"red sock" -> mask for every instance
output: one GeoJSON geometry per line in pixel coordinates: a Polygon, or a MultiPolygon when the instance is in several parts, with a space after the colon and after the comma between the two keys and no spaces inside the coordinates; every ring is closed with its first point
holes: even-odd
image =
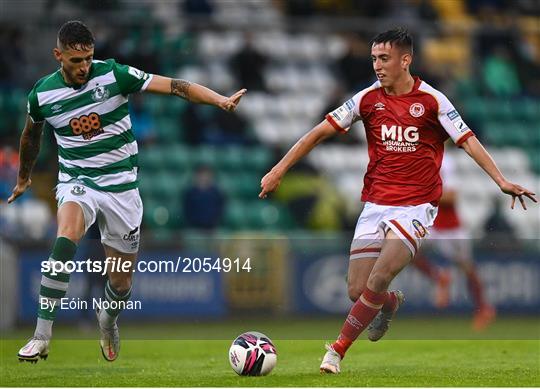
{"type": "Polygon", "coordinates": [[[422,273],[432,280],[437,282],[439,278],[439,271],[438,267],[429,262],[425,257],[421,256],[417,256],[413,261],[413,265],[422,273]]]}
{"type": "Polygon", "coordinates": [[[397,306],[398,301],[396,296],[395,291],[389,291],[388,290],[386,299],[381,309],[384,312],[391,312],[395,310],[397,306]]]}
{"type": "Polygon", "coordinates": [[[474,269],[466,273],[469,292],[473,300],[474,304],[477,309],[485,305],[485,302],[483,292],[482,284],[475,270],[474,269]]]}
{"type": "Polygon", "coordinates": [[[354,303],[345,322],[344,323],[337,341],[332,344],[332,348],[343,358],[347,350],[360,334],[374,318],[381,308],[387,298],[387,292],[377,293],[372,291],[368,288],[366,288],[358,300],[354,303]]]}

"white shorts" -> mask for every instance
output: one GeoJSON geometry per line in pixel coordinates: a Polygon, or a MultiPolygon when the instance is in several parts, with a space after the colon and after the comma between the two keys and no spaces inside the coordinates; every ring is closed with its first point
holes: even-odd
{"type": "Polygon", "coordinates": [[[138,189],[133,189],[122,192],[106,192],[93,189],[79,182],[59,183],[56,188],[56,198],[59,207],[64,203],[72,201],[80,205],[83,211],[85,224],[85,234],[88,229],[97,219],[100,231],[102,243],[124,253],[136,253],[139,247],[140,233],[140,228],[143,212],[143,208],[138,189]]]}
{"type": "Polygon", "coordinates": [[[389,229],[395,232],[409,249],[414,257],[422,241],[429,233],[428,229],[432,226],[436,216],[438,208],[428,203],[415,206],[385,206],[367,202],[358,220],[350,250],[350,259],[375,258],[379,256],[383,241],[389,229]]]}
{"type": "Polygon", "coordinates": [[[459,227],[458,228],[446,229],[433,229],[430,233],[429,239],[425,243],[427,247],[433,249],[442,255],[447,259],[451,261],[464,261],[468,262],[472,261],[472,247],[470,238],[463,228],[459,227]]]}

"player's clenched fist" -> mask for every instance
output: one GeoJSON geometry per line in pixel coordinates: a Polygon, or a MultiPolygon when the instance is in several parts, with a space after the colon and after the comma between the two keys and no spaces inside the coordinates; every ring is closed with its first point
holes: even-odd
{"type": "Polygon", "coordinates": [[[275,191],[279,185],[281,180],[282,174],[274,170],[272,170],[264,176],[261,180],[261,187],[262,189],[259,195],[259,198],[266,198],[268,193],[275,191]]]}

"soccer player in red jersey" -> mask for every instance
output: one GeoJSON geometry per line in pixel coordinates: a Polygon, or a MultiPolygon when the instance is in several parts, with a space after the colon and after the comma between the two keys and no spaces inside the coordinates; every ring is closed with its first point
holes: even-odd
{"type": "MultiPolygon", "coordinates": [[[[438,213],[426,244],[434,249],[448,259],[454,262],[464,274],[467,280],[468,289],[474,305],[473,329],[477,331],[483,330],[495,319],[496,311],[486,300],[483,286],[474,264],[470,238],[461,223],[457,209],[457,197],[458,179],[455,169],[455,162],[451,154],[445,154],[442,163],[440,172],[443,184],[443,191],[438,208],[438,213]]],[[[413,265],[436,284],[434,303],[439,308],[445,308],[449,303],[449,295],[450,275],[448,270],[441,269],[430,262],[421,249],[413,261],[413,265]]]]}
{"type": "Polygon", "coordinates": [[[439,172],[444,149],[444,141],[449,137],[469,154],[486,172],[505,194],[512,195],[512,208],[517,197],[526,210],[524,196],[536,202],[534,193],[507,180],[448,99],[443,94],[411,74],[409,69],[413,56],[413,40],[405,29],[395,29],[378,35],[372,40],[371,53],[374,70],[378,80],[326,116],[324,120],[302,137],[262,179],[259,197],[264,198],[278,187],[283,176],[295,163],[325,139],[339,132],[346,132],[355,121],[363,120],[366,131],[370,161],[365,176],[361,200],[366,203],[359,218],[351,245],[348,275],[348,293],[354,303],[336,341],[328,346],[320,368],[321,372],[340,373],[340,363],[348,349],[366,327],[370,325],[368,338],[373,341],[380,339],[385,333],[392,318],[403,299],[401,291],[387,291],[391,281],[413,258],[437,215],[437,206],[442,193],[442,187],[439,172]]]}

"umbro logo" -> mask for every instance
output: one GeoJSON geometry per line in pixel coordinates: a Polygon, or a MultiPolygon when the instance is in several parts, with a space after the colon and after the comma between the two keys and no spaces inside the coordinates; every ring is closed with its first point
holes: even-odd
{"type": "Polygon", "coordinates": [[[62,106],[63,105],[57,104],[56,104],[51,107],[51,109],[52,113],[56,113],[61,110],[62,106]]]}
{"type": "Polygon", "coordinates": [[[376,111],[377,110],[385,110],[385,104],[384,104],[380,102],[379,102],[374,105],[376,111]]]}

